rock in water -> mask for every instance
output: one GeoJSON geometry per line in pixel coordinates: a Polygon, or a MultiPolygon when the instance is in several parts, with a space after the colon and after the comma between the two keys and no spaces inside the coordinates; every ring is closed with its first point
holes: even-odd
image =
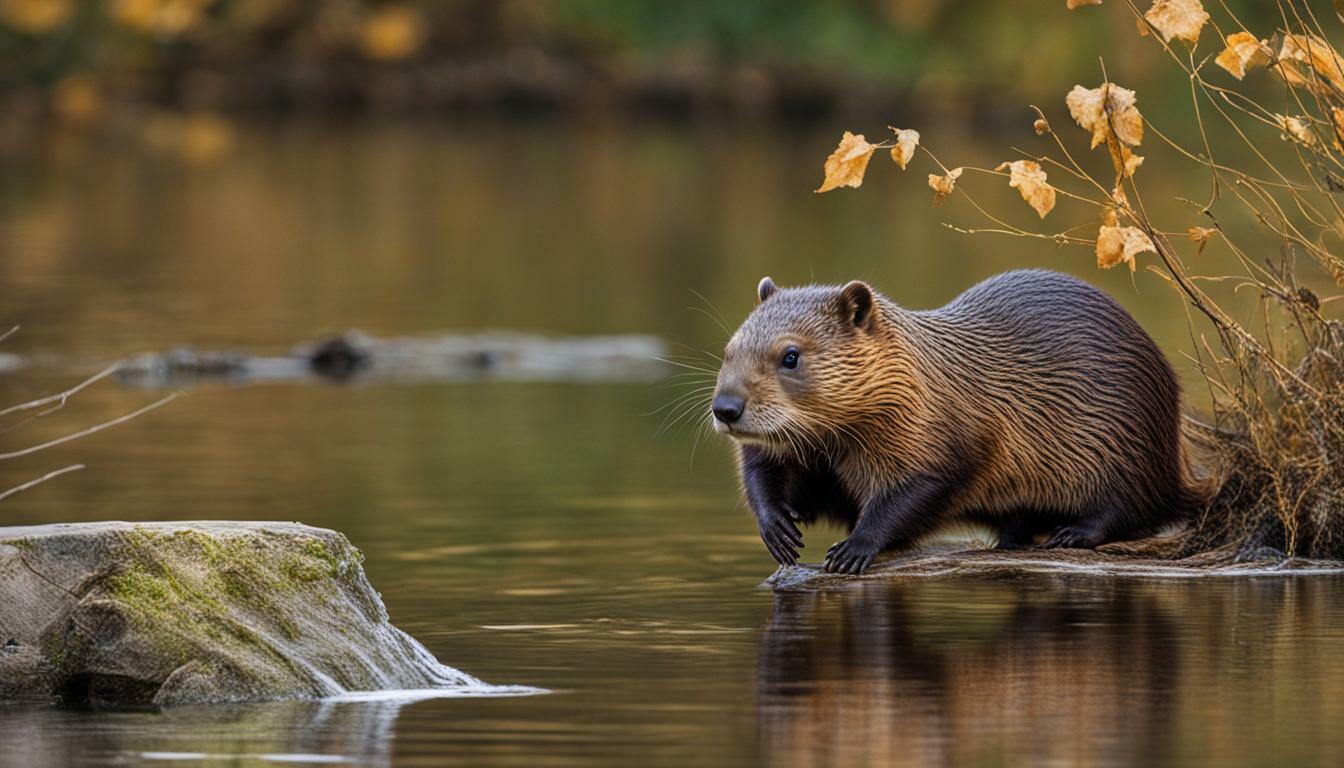
{"type": "Polygon", "coordinates": [[[117,705],[171,705],[335,696],[354,691],[449,688],[471,693],[505,692],[439,663],[420,643],[390,624],[386,610],[361,569],[362,554],[340,533],[291,523],[202,522],[137,524],[111,522],[0,528],[0,699],[60,697],[64,701],[117,705]]]}

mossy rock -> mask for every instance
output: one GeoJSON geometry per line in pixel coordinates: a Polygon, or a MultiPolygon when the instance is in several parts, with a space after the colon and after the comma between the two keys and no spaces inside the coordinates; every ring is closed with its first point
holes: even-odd
{"type": "Polygon", "coordinates": [[[114,522],[0,529],[0,699],[57,697],[96,704],[169,705],[323,697],[358,691],[482,686],[478,680],[440,664],[423,646],[390,624],[383,604],[362,573],[362,554],[340,533],[291,523],[204,522],[136,524],[114,522]]]}

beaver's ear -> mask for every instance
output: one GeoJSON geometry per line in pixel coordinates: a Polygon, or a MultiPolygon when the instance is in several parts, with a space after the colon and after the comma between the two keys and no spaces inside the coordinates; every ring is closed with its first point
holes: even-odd
{"type": "Polygon", "coordinates": [[[855,327],[866,328],[871,326],[873,313],[874,297],[871,288],[865,283],[861,281],[852,281],[842,288],[840,294],[840,304],[842,315],[847,322],[851,322],[855,327]]]}
{"type": "Polygon", "coordinates": [[[757,294],[758,299],[757,303],[759,304],[765,301],[779,289],[768,275],[758,283],[757,294]]]}

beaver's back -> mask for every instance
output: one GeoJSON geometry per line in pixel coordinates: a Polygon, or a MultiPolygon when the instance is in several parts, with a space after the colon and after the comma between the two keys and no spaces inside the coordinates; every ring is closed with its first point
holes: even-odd
{"type": "Polygon", "coordinates": [[[997,275],[971,288],[941,309],[916,314],[931,352],[928,364],[945,401],[940,411],[952,418],[946,429],[961,435],[974,431],[984,467],[968,487],[961,506],[979,508],[1055,507],[1065,514],[1102,504],[1122,506],[1137,516],[1181,516],[1193,499],[1180,436],[1180,382],[1156,344],[1125,309],[1102,291],[1074,277],[1043,270],[1024,270],[997,275]]]}

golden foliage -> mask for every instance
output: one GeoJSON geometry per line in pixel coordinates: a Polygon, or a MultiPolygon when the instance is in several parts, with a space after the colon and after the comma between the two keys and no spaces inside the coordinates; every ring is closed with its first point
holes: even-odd
{"type": "Polygon", "coordinates": [[[1240,81],[1248,70],[1268,64],[1270,52],[1267,44],[1248,32],[1239,32],[1226,37],[1226,48],[1215,58],[1215,63],[1240,81]]]}
{"type": "Polygon", "coordinates": [[[1216,229],[1196,226],[1191,226],[1187,231],[1190,240],[1198,244],[1197,254],[1202,254],[1208,242],[1217,231],[1216,229]]]}
{"type": "Polygon", "coordinates": [[[203,22],[206,12],[215,0],[114,0],[111,7],[112,18],[122,24],[144,33],[168,38],[180,36],[194,30],[203,22]]]}
{"type": "Polygon", "coordinates": [[[173,155],[191,164],[206,165],[219,162],[232,151],[235,139],[233,125],[223,118],[209,114],[181,115],[170,112],[161,112],[144,125],[143,140],[148,147],[162,153],[173,155]]]}
{"type": "Polygon", "coordinates": [[[1203,244],[1208,241],[1217,230],[1213,228],[1208,228],[1196,226],[1192,226],[1187,231],[1189,238],[1194,242],[1203,244]]]}
{"type": "Polygon", "coordinates": [[[929,174],[928,183],[935,193],[933,200],[933,205],[938,207],[954,190],[955,182],[963,172],[963,168],[959,167],[951,170],[944,176],[929,174]]]}
{"type": "Polygon", "coordinates": [[[1113,136],[1123,143],[1134,147],[1141,143],[1143,135],[1143,118],[1135,106],[1136,95],[1134,91],[1106,82],[1092,90],[1076,84],[1065,99],[1072,116],[1081,127],[1092,132],[1092,144],[1093,149],[1113,136]]]}
{"type": "Polygon", "coordinates": [[[1336,151],[1344,152],[1344,146],[1341,145],[1340,137],[1344,137],[1344,110],[1339,107],[1331,107],[1330,114],[1331,118],[1331,122],[1330,126],[1333,138],[1331,144],[1336,151]]]}
{"type": "Polygon", "coordinates": [[[1169,42],[1175,37],[1193,43],[1197,42],[1202,28],[1209,20],[1209,15],[1203,8],[1199,0],[1156,0],[1143,17],[1159,32],[1165,41],[1169,42]]]}
{"type": "Polygon", "coordinates": [[[824,163],[824,183],[814,192],[821,193],[841,187],[861,187],[868,163],[877,147],[867,142],[863,135],[856,135],[846,131],[837,147],[824,163]]]}
{"type": "Polygon", "coordinates": [[[906,129],[899,129],[888,126],[896,135],[896,144],[890,150],[893,161],[903,170],[912,158],[919,141],[920,136],[917,131],[906,129]]]}
{"type": "Polygon", "coordinates": [[[103,111],[103,100],[101,90],[96,80],[88,74],[72,74],[61,78],[54,87],[52,93],[52,106],[56,114],[64,121],[76,124],[85,124],[92,123],[100,117],[103,111]]]}
{"type": "Polygon", "coordinates": [[[1344,59],[1324,40],[1314,35],[1306,34],[1289,34],[1284,36],[1277,57],[1277,70],[1290,85],[1306,87],[1315,90],[1321,90],[1320,79],[1324,79],[1326,85],[1338,91],[1344,91],[1344,59]]]}
{"type": "Polygon", "coordinates": [[[1136,255],[1145,252],[1156,252],[1151,240],[1143,230],[1134,226],[1123,226],[1119,224],[1119,214],[1123,212],[1132,217],[1127,196],[1122,186],[1116,186],[1103,203],[1101,221],[1095,245],[1095,252],[1098,268],[1109,269],[1122,262],[1128,263],[1132,273],[1136,267],[1136,255]]]}
{"type": "Polygon", "coordinates": [[[1110,225],[1116,225],[1118,220],[1118,212],[1127,211],[1129,207],[1128,198],[1122,186],[1116,186],[1112,190],[1104,204],[1102,214],[1103,223],[1110,225]]]}
{"type": "Polygon", "coordinates": [[[74,0],[0,0],[0,23],[20,31],[31,34],[47,33],[65,25],[72,15],[74,8],[74,0]]]}
{"type": "Polygon", "coordinates": [[[1314,133],[1309,126],[1309,123],[1299,117],[1287,116],[1276,114],[1274,117],[1283,133],[1284,140],[1290,139],[1307,146],[1314,146],[1317,140],[1314,133]]]}
{"type": "Polygon", "coordinates": [[[419,53],[424,44],[426,23],[419,9],[407,4],[393,4],[378,7],[364,22],[360,31],[360,47],[365,56],[376,61],[391,62],[405,60],[419,53]]]}
{"type": "Polygon", "coordinates": [[[1150,237],[1136,226],[1123,226],[1103,223],[1098,232],[1095,251],[1099,268],[1109,269],[1123,262],[1129,265],[1132,273],[1136,267],[1136,255],[1145,252],[1157,253],[1150,237]]]}
{"type": "Polygon", "coordinates": [[[1023,198],[1038,214],[1043,219],[1054,207],[1056,200],[1056,190],[1047,183],[1047,174],[1035,160],[1017,160],[1000,164],[995,171],[1009,170],[1010,175],[1009,186],[1018,189],[1023,198]]]}
{"type": "Polygon", "coordinates": [[[1144,161],[1144,157],[1138,155],[1134,153],[1127,147],[1121,145],[1120,149],[1121,163],[1124,177],[1132,177],[1136,171],[1144,161]]]}

